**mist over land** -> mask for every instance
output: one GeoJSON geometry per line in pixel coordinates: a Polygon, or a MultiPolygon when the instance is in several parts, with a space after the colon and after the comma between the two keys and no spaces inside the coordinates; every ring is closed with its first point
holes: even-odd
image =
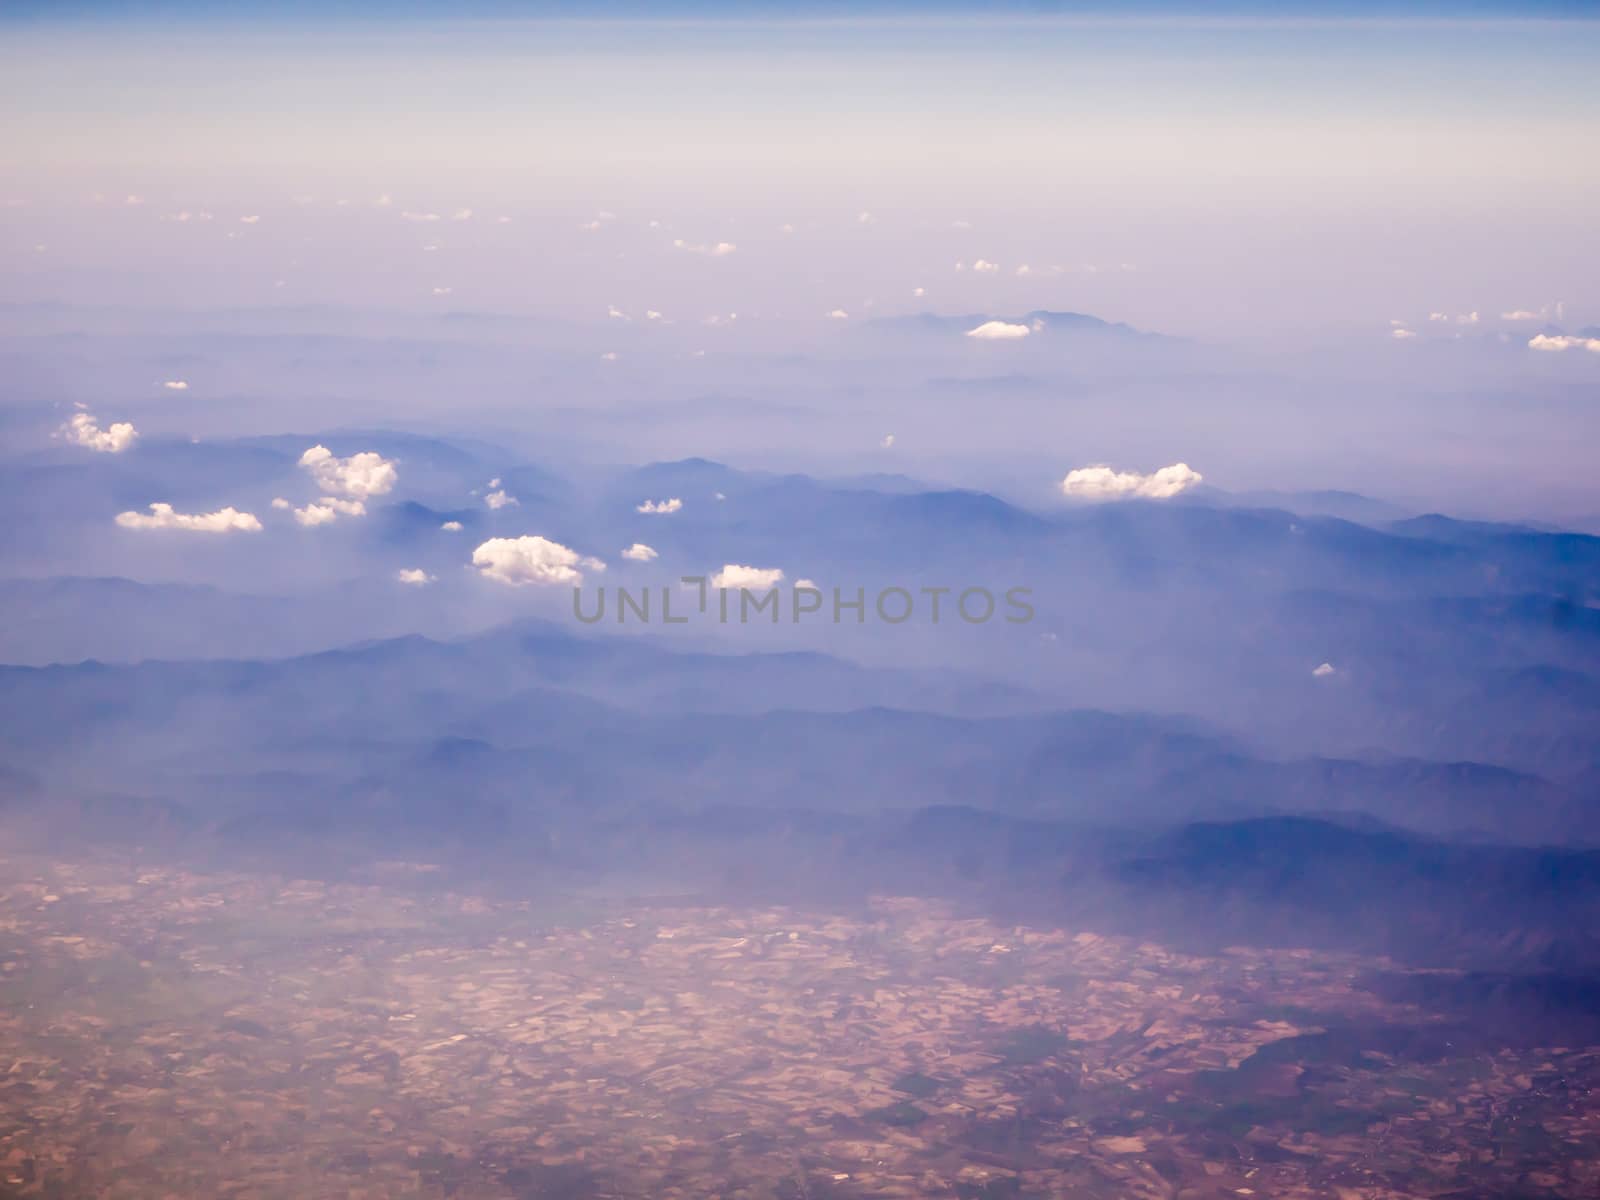
{"type": "Polygon", "coordinates": [[[1405,13],[1056,13],[514,14],[197,14],[175,5],[161,22],[120,11],[0,15],[0,506],[0,1194],[22,1196],[832,1197],[1591,1196],[1600,1181],[1600,645],[1599,316],[1591,22],[1584,13],[1405,13]]]}

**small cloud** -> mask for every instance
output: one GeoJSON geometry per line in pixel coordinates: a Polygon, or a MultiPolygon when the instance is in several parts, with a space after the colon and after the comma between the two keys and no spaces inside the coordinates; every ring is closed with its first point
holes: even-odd
{"type": "Polygon", "coordinates": [[[484,577],[512,586],[531,585],[582,584],[583,570],[604,571],[605,563],[583,556],[569,548],[540,536],[525,535],[517,538],[493,538],[481,544],[474,550],[472,562],[484,577]]]}
{"type": "Polygon", "coordinates": [[[506,507],[519,506],[519,500],[502,489],[490,491],[485,497],[485,504],[492,510],[497,511],[506,507]]]}
{"type": "Polygon", "coordinates": [[[1600,338],[1565,335],[1548,335],[1540,334],[1533,337],[1527,344],[1530,349],[1548,352],[1560,352],[1572,349],[1583,349],[1600,354],[1600,338]]]}
{"type": "Polygon", "coordinates": [[[1518,322],[1538,320],[1544,317],[1542,313],[1525,310],[1514,310],[1501,313],[1501,320],[1518,322]]]}
{"type": "Polygon", "coordinates": [[[402,219],[410,222],[421,223],[433,223],[441,220],[440,214],[431,212],[403,211],[401,215],[402,219]]]}
{"type": "Polygon", "coordinates": [[[652,561],[658,557],[658,552],[648,545],[636,542],[620,552],[621,556],[629,561],[645,562],[652,561]]]}
{"type": "Polygon", "coordinates": [[[671,514],[680,511],[684,505],[680,498],[672,498],[663,500],[647,500],[636,506],[636,511],[643,514],[671,514]]]}
{"type": "Polygon", "coordinates": [[[187,381],[179,379],[163,381],[162,385],[164,389],[176,391],[184,391],[189,389],[189,385],[187,381]]]}
{"type": "Polygon", "coordinates": [[[626,321],[631,319],[627,314],[619,309],[614,305],[608,305],[608,310],[607,314],[609,318],[620,319],[626,321]]]}
{"type": "Polygon", "coordinates": [[[1402,328],[1394,328],[1391,332],[1391,338],[1395,340],[1407,340],[1416,338],[1417,334],[1410,330],[1402,328]]]}
{"type": "Polygon", "coordinates": [[[275,497],[271,502],[271,508],[278,510],[287,510],[292,507],[291,503],[287,498],[281,497],[275,497]]]}
{"type": "Polygon", "coordinates": [[[357,497],[366,497],[385,494],[392,490],[398,478],[395,462],[372,451],[362,452],[342,459],[335,456],[325,447],[319,444],[306,450],[297,464],[309,473],[323,491],[357,497]]]}
{"type": "Polygon", "coordinates": [[[252,214],[239,217],[239,223],[249,225],[254,225],[260,222],[260,216],[252,214]]]}
{"type": "Polygon", "coordinates": [[[130,448],[139,436],[134,426],[128,422],[117,422],[102,430],[92,414],[81,411],[74,414],[66,424],[61,427],[60,434],[73,443],[101,453],[120,453],[130,448]]]}
{"type": "Polygon", "coordinates": [[[1027,337],[1031,331],[1028,325],[1011,323],[998,320],[990,320],[966,332],[965,336],[981,340],[1014,340],[1027,337]]]}
{"type": "Polygon", "coordinates": [[[1479,323],[1480,316],[1477,310],[1469,313],[1456,316],[1456,324],[1473,325],[1479,323]]]}
{"type": "Polygon", "coordinates": [[[711,586],[718,588],[755,590],[766,590],[781,582],[784,576],[783,570],[775,568],[761,568],[737,564],[728,564],[710,577],[711,586]]]}
{"type": "Polygon", "coordinates": [[[469,208],[459,208],[452,216],[453,221],[461,222],[473,219],[473,210],[469,208]]]}
{"type": "Polygon", "coordinates": [[[451,532],[460,532],[463,528],[463,524],[459,521],[451,520],[442,523],[440,527],[442,531],[451,532]]]}
{"type": "Polygon", "coordinates": [[[867,211],[860,211],[857,216],[857,222],[862,225],[871,224],[875,222],[873,214],[867,211]]]}
{"type": "Polygon", "coordinates": [[[610,362],[618,361],[620,356],[616,351],[608,351],[602,353],[599,357],[601,361],[610,362]]]}
{"type": "Polygon", "coordinates": [[[400,583],[413,586],[423,586],[435,582],[435,577],[421,568],[403,568],[397,572],[395,578],[400,583]]]}
{"type": "Polygon", "coordinates": [[[436,286],[431,289],[431,294],[435,296],[450,296],[453,292],[453,288],[449,286],[436,286]]]}
{"type": "Polygon", "coordinates": [[[366,508],[361,500],[349,500],[336,497],[329,497],[293,510],[293,516],[297,523],[304,527],[316,527],[334,522],[341,515],[358,517],[366,515],[366,508]]]}
{"type": "Polygon", "coordinates": [[[656,310],[651,309],[646,311],[646,321],[658,321],[662,320],[662,313],[656,310]]]}
{"type": "Polygon", "coordinates": [[[920,286],[912,289],[912,297],[921,298],[926,295],[926,288],[920,286]]]}
{"type": "Polygon", "coordinates": [[[998,264],[980,258],[973,263],[972,270],[979,273],[994,273],[1000,271],[998,264]]]}
{"type": "Polygon", "coordinates": [[[140,530],[175,529],[199,532],[222,533],[237,531],[261,531],[262,525],[252,513],[241,512],[230,506],[208,514],[186,514],[176,512],[171,504],[157,502],[149,506],[149,513],[126,511],[115,516],[116,523],[123,528],[140,530]]]}
{"type": "Polygon", "coordinates": [[[880,446],[885,449],[893,448],[896,440],[895,435],[891,433],[886,435],[881,439],[880,446]]]}
{"type": "Polygon", "coordinates": [[[676,248],[686,252],[714,257],[724,257],[735,253],[737,249],[736,244],[730,242],[702,243],[691,243],[681,239],[676,239],[673,244],[676,248]]]}
{"type": "MultiPolygon", "coordinates": [[[[1446,322],[1450,319],[1448,314],[1440,312],[1430,312],[1428,319],[1431,322],[1446,322]]],[[[1403,322],[1390,322],[1393,324],[1403,324],[1403,322]]]]}
{"type": "Polygon", "coordinates": [[[1170,498],[1202,481],[1203,475],[1180,462],[1147,474],[1135,472],[1118,472],[1105,465],[1097,465],[1071,470],[1059,485],[1064,495],[1080,499],[1100,500],[1133,497],[1156,499],[1170,498]]]}
{"type": "Polygon", "coordinates": [[[1312,670],[1312,676],[1319,678],[1323,678],[1336,674],[1336,669],[1331,663],[1323,662],[1312,670]]]}
{"type": "Polygon", "coordinates": [[[835,308],[827,314],[828,318],[834,320],[849,320],[849,314],[844,310],[835,308]]]}

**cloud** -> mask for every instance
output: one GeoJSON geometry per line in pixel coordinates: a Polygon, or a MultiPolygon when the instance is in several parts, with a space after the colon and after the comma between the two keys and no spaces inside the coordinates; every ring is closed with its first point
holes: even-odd
{"type": "Polygon", "coordinates": [[[188,390],[189,386],[188,382],[184,380],[165,380],[162,385],[165,389],[170,390],[181,391],[188,390]]]}
{"type": "Polygon", "coordinates": [[[651,321],[657,321],[662,320],[662,313],[656,310],[651,309],[646,311],[646,320],[651,321]]]}
{"type": "Polygon", "coordinates": [[[519,500],[502,489],[497,489],[485,495],[485,503],[493,511],[512,506],[519,506],[519,500]]]}
{"type": "Polygon", "coordinates": [[[330,523],[336,520],[339,515],[356,516],[366,516],[366,508],[362,501],[331,497],[315,501],[305,507],[294,509],[293,515],[297,523],[305,527],[314,527],[330,523]]]}
{"type": "Polygon", "coordinates": [[[629,561],[647,562],[658,558],[658,552],[648,545],[637,542],[621,551],[621,556],[629,561]]]}
{"type": "Polygon", "coordinates": [[[1391,337],[1396,340],[1407,340],[1415,338],[1418,335],[1414,332],[1403,328],[1394,328],[1391,332],[1391,337]]]}
{"type": "Polygon", "coordinates": [[[997,264],[981,258],[973,262],[972,270],[981,273],[991,273],[998,272],[1000,268],[997,264]]]}
{"type": "Polygon", "coordinates": [[[966,332],[965,336],[982,340],[1013,340],[1027,337],[1031,331],[1027,325],[1009,323],[998,320],[990,320],[966,332]]]}
{"type": "Polygon", "coordinates": [[[400,583],[413,586],[422,586],[435,582],[435,577],[420,568],[403,568],[397,572],[395,578],[400,583]]]}
{"type": "Polygon", "coordinates": [[[241,512],[230,506],[207,514],[187,514],[175,512],[171,504],[158,502],[150,505],[148,514],[131,511],[122,512],[114,518],[119,526],[130,529],[178,529],[201,532],[222,533],[237,531],[261,531],[262,525],[252,513],[241,512]]]}
{"type": "Polygon", "coordinates": [[[924,297],[926,295],[926,291],[925,287],[918,286],[912,290],[913,297],[920,298],[924,297]]]}
{"type": "Polygon", "coordinates": [[[728,242],[704,243],[691,243],[681,239],[676,239],[673,244],[677,248],[686,252],[705,255],[713,257],[722,257],[730,255],[736,252],[737,248],[736,244],[728,242]]]}
{"type": "Polygon", "coordinates": [[[1543,313],[1520,309],[1501,313],[1501,319],[1507,321],[1528,321],[1542,319],[1543,313]]]}
{"type": "Polygon", "coordinates": [[[635,507],[637,512],[647,514],[658,514],[662,515],[676,513],[682,509],[683,503],[679,497],[659,501],[647,500],[635,507]]]}
{"type": "Polygon", "coordinates": [[[1323,678],[1335,674],[1336,670],[1331,663],[1324,662],[1315,668],[1311,672],[1314,677],[1323,678]]]}
{"type": "Polygon", "coordinates": [[[1203,475],[1180,462],[1147,474],[1135,472],[1118,472],[1105,465],[1097,465],[1071,470],[1061,483],[1061,491],[1069,497],[1094,500],[1133,497],[1164,499],[1175,495],[1202,481],[1203,475]]]}
{"type": "Polygon", "coordinates": [[[252,225],[259,223],[260,219],[260,215],[246,215],[239,218],[239,222],[243,224],[252,225]]]}
{"type": "Polygon", "coordinates": [[[848,320],[849,316],[848,312],[842,309],[835,309],[830,311],[827,315],[829,319],[838,320],[848,320]]]}
{"type": "Polygon", "coordinates": [[[608,305],[608,318],[619,319],[626,321],[630,320],[627,314],[613,305],[608,305]]]}
{"type": "Polygon", "coordinates": [[[881,440],[880,444],[881,448],[888,449],[893,447],[896,440],[895,435],[891,433],[884,436],[881,440]]]}
{"type": "Polygon", "coordinates": [[[760,568],[737,564],[725,564],[721,570],[710,577],[711,586],[719,588],[755,590],[766,590],[781,582],[784,576],[783,570],[775,568],[760,568]]]}
{"type": "Polygon", "coordinates": [[[474,550],[472,562],[484,577],[513,586],[527,585],[582,584],[583,570],[602,571],[606,568],[599,560],[579,555],[576,551],[540,536],[525,535],[517,538],[493,538],[481,544],[474,550]]]}
{"type": "Polygon", "coordinates": [[[275,497],[271,502],[271,507],[278,510],[286,510],[292,507],[291,503],[287,498],[281,497],[275,497]]]}
{"type": "Polygon", "coordinates": [[[462,531],[463,525],[460,521],[451,520],[442,523],[440,527],[442,531],[451,532],[457,532],[462,531]]]}
{"type": "Polygon", "coordinates": [[[1557,352],[1579,348],[1600,354],[1600,338],[1565,335],[1545,335],[1541,334],[1533,337],[1527,344],[1530,349],[1549,352],[1557,352]]]}
{"type": "Polygon", "coordinates": [[[115,423],[104,429],[100,428],[94,416],[87,412],[78,412],[60,429],[61,435],[76,444],[101,453],[120,453],[130,448],[139,436],[134,426],[128,422],[115,423]]]}
{"type": "Polygon", "coordinates": [[[323,491],[357,497],[367,497],[385,494],[392,490],[398,478],[396,464],[373,451],[362,452],[342,459],[335,456],[325,447],[319,444],[305,450],[298,464],[309,473],[323,491]]]}
{"type": "Polygon", "coordinates": [[[1480,315],[1476,310],[1469,313],[1456,316],[1456,323],[1461,324],[1474,325],[1479,323],[1480,315]]]}

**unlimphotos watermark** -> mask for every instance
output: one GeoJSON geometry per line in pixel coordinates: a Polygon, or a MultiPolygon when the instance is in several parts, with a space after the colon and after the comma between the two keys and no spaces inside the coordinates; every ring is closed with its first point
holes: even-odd
{"type": "Polygon", "coordinates": [[[935,624],[951,619],[978,626],[996,619],[1009,624],[1027,624],[1035,618],[1031,588],[1018,586],[997,593],[987,587],[891,586],[868,591],[867,587],[825,589],[806,583],[762,588],[715,586],[707,576],[683,576],[678,587],[573,588],[573,614],[580,623],[595,624],[610,619],[619,624],[685,624],[701,619],[723,624],[745,624],[765,620],[775,625],[786,617],[792,623],[866,624],[869,619],[894,626],[917,620],[935,624]]]}

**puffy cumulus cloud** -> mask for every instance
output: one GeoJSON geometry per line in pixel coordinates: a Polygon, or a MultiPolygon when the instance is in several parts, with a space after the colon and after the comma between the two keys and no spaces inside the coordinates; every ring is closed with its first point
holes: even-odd
{"type": "Polygon", "coordinates": [[[965,336],[981,340],[1013,340],[1027,337],[1031,331],[1028,325],[1004,322],[999,320],[990,320],[966,332],[965,336]]]}
{"type": "Polygon", "coordinates": [[[1336,669],[1331,663],[1323,662],[1312,670],[1312,675],[1317,678],[1323,678],[1336,674],[1336,669]]]}
{"type": "Polygon", "coordinates": [[[305,527],[315,527],[331,523],[341,515],[352,516],[365,516],[366,509],[363,501],[331,497],[316,501],[304,507],[294,509],[293,515],[296,522],[305,527]]]}
{"type": "Polygon", "coordinates": [[[171,504],[157,502],[149,506],[149,513],[127,511],[116,515],[116,523],[123,528],[140,530],[163,529],[178,529],[197,532],[224,533],[238,531],[259,532],[263,526],[252,513],[241,512],[230,506],[205,514],[188,514],[176,512],[171,504]]]}
{"type": "Polygon", "coordinates": [[[686,252],[716,257],[724,257],[735,253],[737,249],[736,244],[724,241],[713,243],[693,243],[680,239],[676,239],[673,244],[678,249],[686,252]]]}
{"type": "Polygon", "coordinates": [[[367,497],[385,494],[392,490],[398,479],[396,463],[373,451],[361,452],[346,458],[339,458],[319,443],[305,451],[297,464],[309,473],[322,491],[354,497],[367,497]]]}
{"type": "Polygon", "coordinates": [[[459,521],[451,520],[442,523],[440,527],[442,531],[451,532],[460,532],[463,528],[463,524],[459,521]]]}
{"type": "Polygon", "coordinates": [[[1203,475],[1180,462],[1147,474],[1135,472],[1118,472],[1105,465],[1097,465],[1071,470],[1060,484],[1063,494],[1074,498],[1095,500],[1134,497],[1153,499],[1170,498],[1202,481],[1203,475]]]}
{"type": "Polygon", "coordinates": [[[725,564],[722,569],[710,577],[711,586],[718,588],[756,590],[767,590],[782,581],[784,574],[780,568],[761,568],[737,564],[725,564]]]}
{"type": "Polygon", "coordinates": [[[662,515],[676,513],[682,509],[683,503],[679,497],[661,500],[647,500],[636,506],[636,511],[645,514],[658,514],[662,515]]]}
{"type": "Polygon", "coordinates": [[[641,543],[635,543],[621,551],[621,557],[627,560],[639,562],[647,562],[658,558],[658,552],[648,545],[641,543]]]}
{"type": "Polygon", "coordinates": [[[979,273],[994,273],[1000,270],[999,264],[980,258],[973,263],[972,270],[979,273]]]}
{"type": "Polygon", "coordinates": [[[1583,349],[1600,354],[1600,338],[1565,335],[1547,335],[1541,334],[1533,337],[1527,344],[1530,349],[1548,352],[1560,352],[1572,349],[1583,349]]]}
{"type": "Polygon", "coordinates": [[[133,424],[126,422],[118,422],[101,429],[93,415],[87,412],[78,412],[60,429],[61,435],[73,443],[101,453],[120,453],[131,447],[139,436],[133,424]]]}
{"type": "Polygon", "coordinates": [[[498,488],[485,495],[485,504],[492,510],[497,511],[506,507],[519,506],[520,502],[516,497],[512,496],[503,489],[498,488]]]}
{"type": "Polygon", "coordinates": [[[423,586],[435,582],[435,576],[420,568],[403,568],[397,572],[395,578],[399,583],[411,586],[423,586]]]}
{"type": "Polygon", "coordinates": [[[513,586],[530,585],[581,584],[584,570],[603,571],[606,564],[596,559],[580,555],[572,549],[538,535],[526,535],[516,538],[493,538],[481,544],[474,550],[472,562],[484,577],[513,586]]]}

